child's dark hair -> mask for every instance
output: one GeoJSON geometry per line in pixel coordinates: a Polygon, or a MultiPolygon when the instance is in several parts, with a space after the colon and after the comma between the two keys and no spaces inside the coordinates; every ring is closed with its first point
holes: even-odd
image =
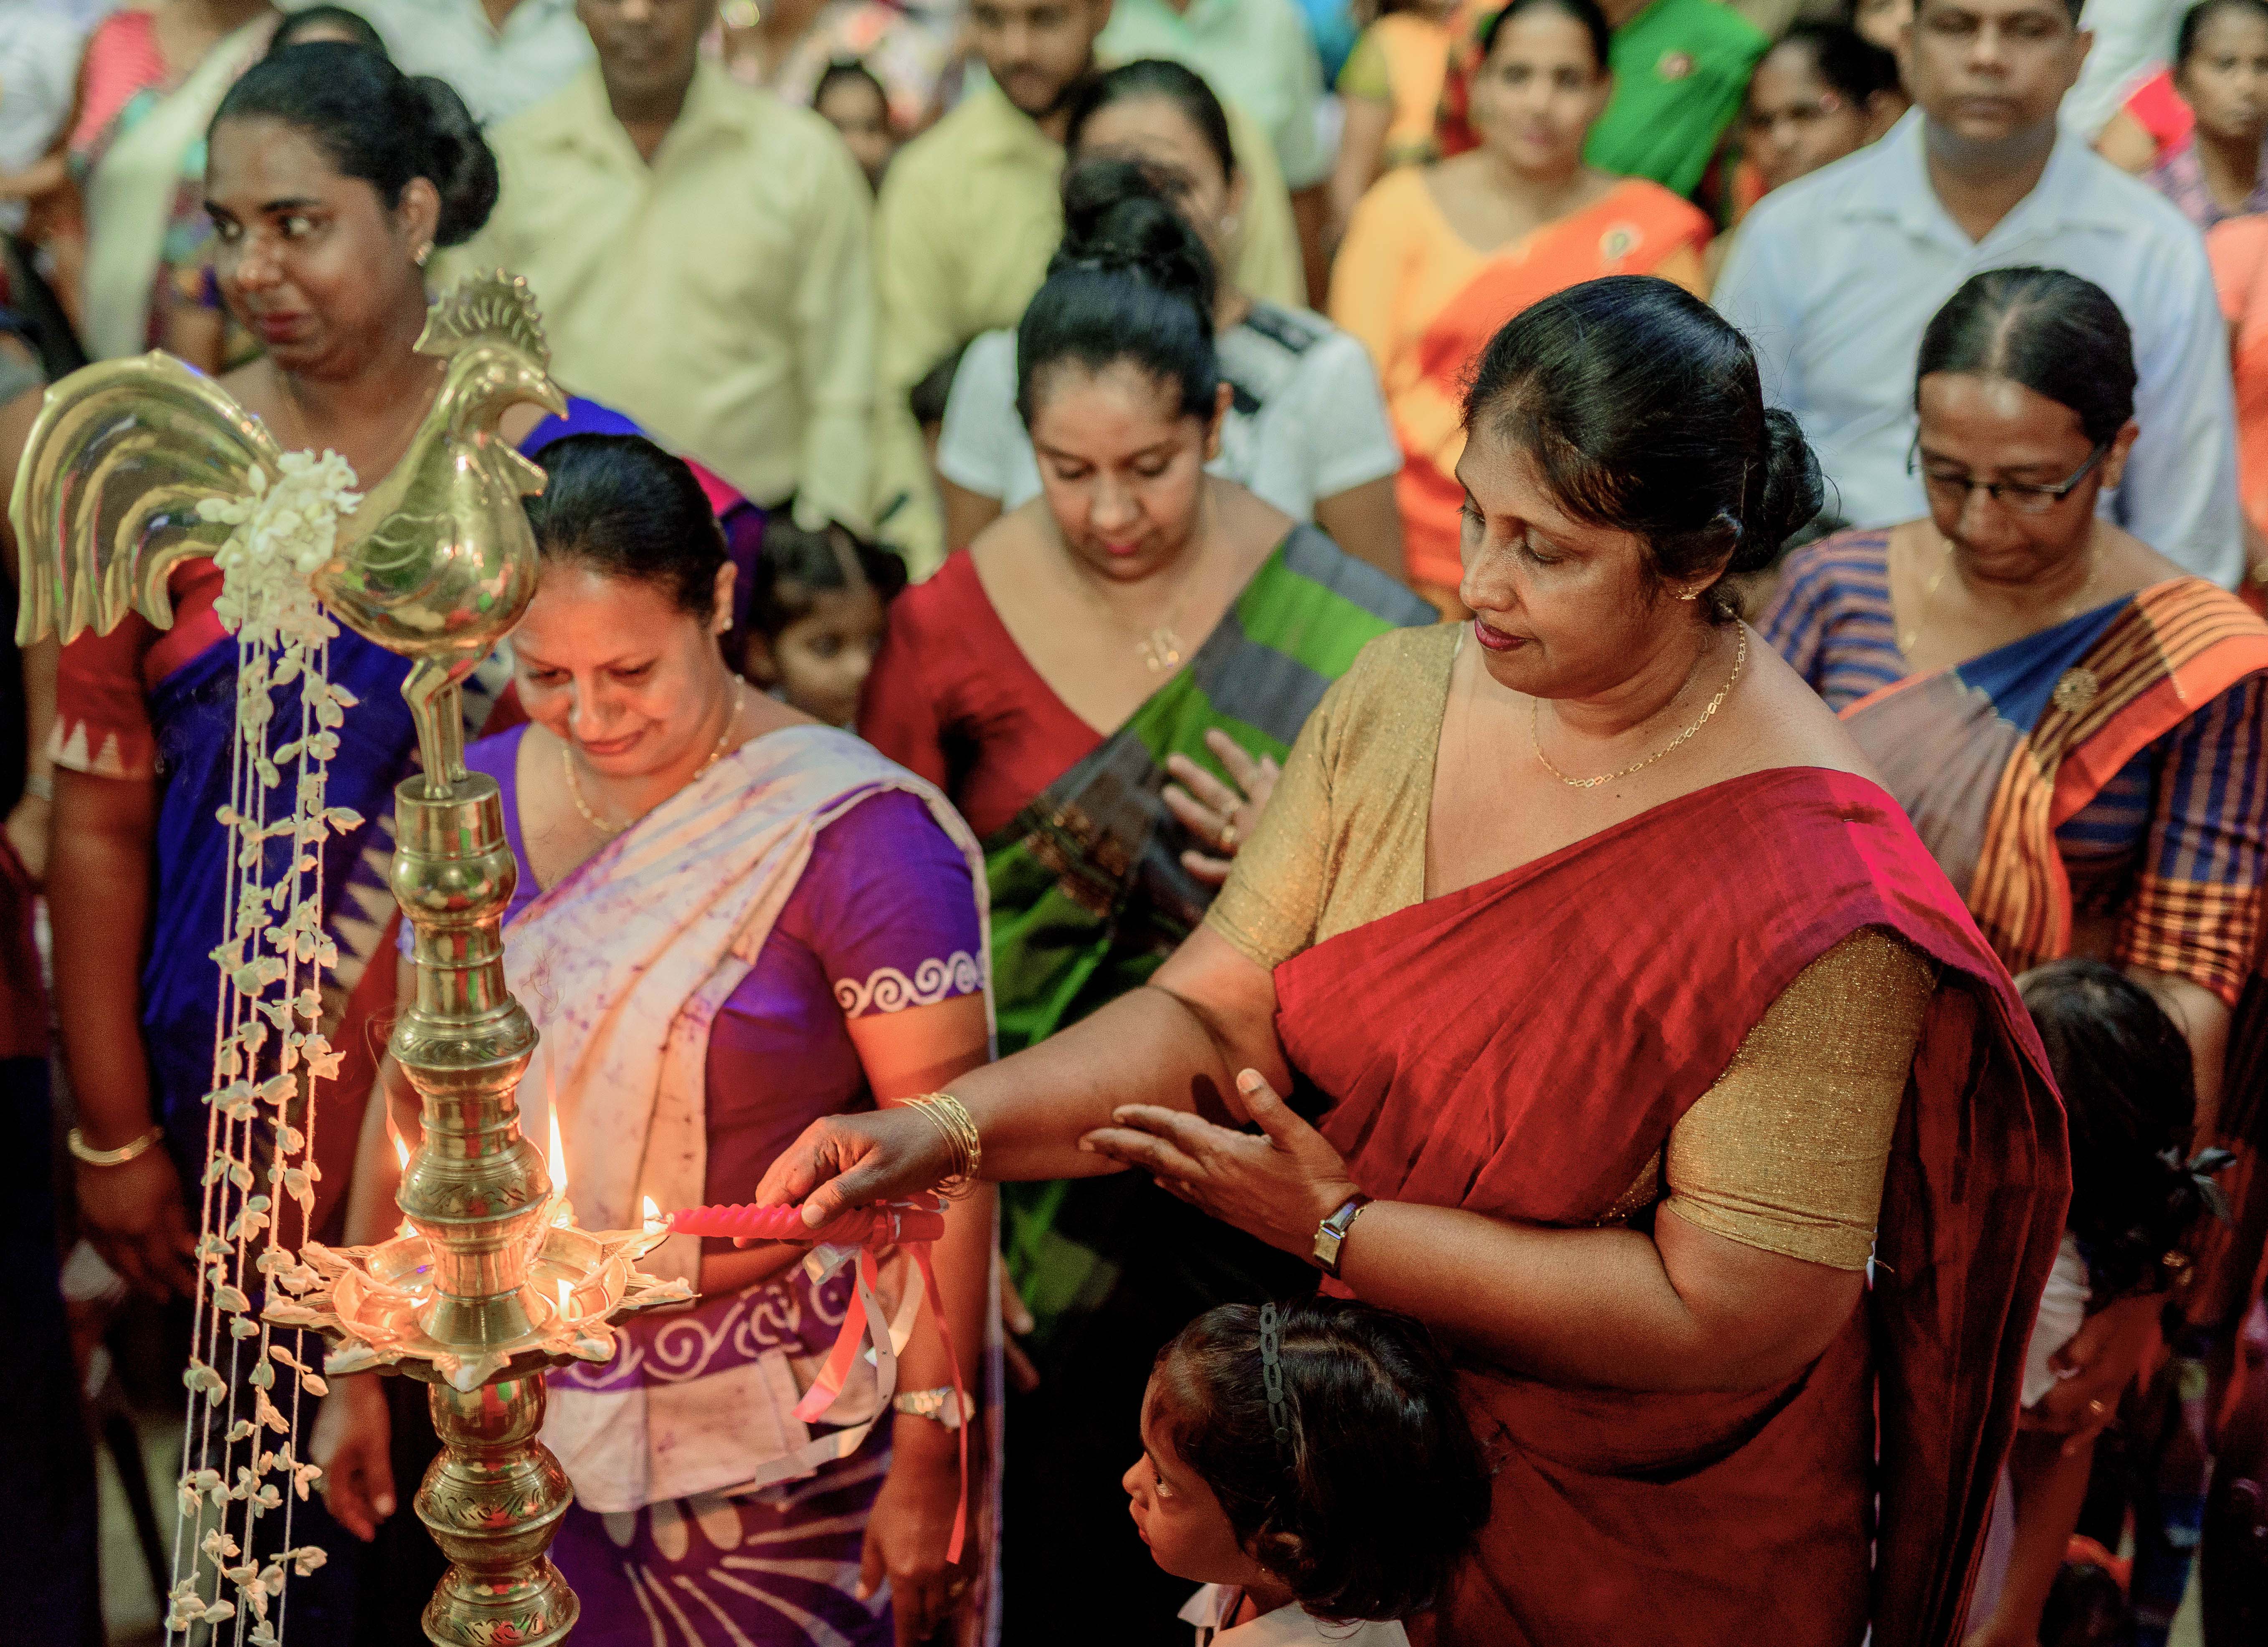
{"type": "Polygon", "coordinates": [[[1155,1419],[1180,1459],[1216,1494],[1241,1547],[1288,1585],[1298,1602],[1317,1618],[1337,1621],[1401,1619],[1430,1606],[1490,1514],[1489,1475],[1460,1403],[1450,1366],[1428,1330],[1413,1318],[1356,1302],[1318,1297],[1280,1306],[1280,1359],[1291,1443],[1279,1446],[1264,1388],[1259,1308],[1223,1304],[1190,1323],[1157,1357],[1155,1419]]]}
{"type": "Polygon", "coordinates": [[[812,613],[818,595],[868,587],[885,607],[903,589],[908,580],[904,563],[892,551],[858,536],[837,521],[819,529],[803,528],[784,508],[768,520],[761,549],[753,569],[747,628],[774,640],[790,626],[812,613]]]}
{"type": "Polygon", "coordinates": [[[680,610],[705,617],[714,612],[716,578],[727,556],[725,539],[704,491],[686,463],[639,435],[571,435],[546,445],[539,455],[547,477],[544,491],[524,501],[541,556],[585,565],[607,576],[653,583],[664,588],[680,610]]]}
{"type": "Polygon", "coordinates": [[[1018,408],[1028,427],[1035,410],[1034,385],[1043,372],[1067,360],[1098,373],[1123,359],[1174,391],[1182,415],[1209,421],[1214,414],[1219,378],[1211,323],[1217,277],[1206,247],[1168,203],[1158,180],[1138,162],[1096,159],[1074,166],[1064,183],[1064,238],[1018,329],[1018,408]]]}
{"type": "Polygon", "coordinates": [[[2162,1261],[2205,1209],[2203,1194],[2187,1167],[2196,1111],[2193,1063],[2187,1040],[2149,991],[2111,966],[2089,958],[2067,958],[2029,970],[2017,982],[2037,1030],[2066,1109],[2073,1186],[2067,1222],[2088,1263],[2097,1300],[2163,1286],[2162,1261]]]}

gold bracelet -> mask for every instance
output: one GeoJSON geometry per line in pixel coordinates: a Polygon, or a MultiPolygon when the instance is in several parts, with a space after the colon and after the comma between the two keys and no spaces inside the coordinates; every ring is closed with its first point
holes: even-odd
{"type": "Polygon", "coordinates": [[[936,1193],[948,1199],[960,1200],[972,1191],[982,1158],[982,1137],[965,1105],[954,1095],[941,1091],[908,1100],[909,1107],[915,1107],[940,1132],[955,1160],[953,1174],[935,1186],[936,1193]]]}
{"type": "Polygon", "coordinates": [[[70,1154],[79,1162],[97,1167],[114,1167],[133,1162],[164,1138],[163,1129],[156,1126],[127,1145],[109,1149],[99,1149],[87,1144],[80,1129],[75,1126],[68,1130],[66,1141],[70,1154]]]}

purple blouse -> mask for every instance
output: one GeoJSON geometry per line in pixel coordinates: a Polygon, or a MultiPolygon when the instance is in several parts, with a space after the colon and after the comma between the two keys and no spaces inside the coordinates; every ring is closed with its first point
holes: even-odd
{"type": "MultiPolygon", "coordinates": [[[[711,1203],[747,1200],[772,1160],[814,1119],[873,1106],[866,1079],[846,1028],[847,1020],[974,993],[983,987],[979,923],[969,866],[921,799],[905,791],[887,791],[861,801],[826,825],[752,969],[725,1002],[712,1026],[707,1060],[707,1156],[703,1199],[711,1203]]],[[[519,883],[505,912],[505,929],[541,892],[526,852],[517,801],[517,761],[526,724],[468,746],[466,766],[495,778],[500,786],[507,838],[519,868],[519,883]]],[[[729,1251],[730,1241],[715,1240],[703,1247],[729,1251]]]]}

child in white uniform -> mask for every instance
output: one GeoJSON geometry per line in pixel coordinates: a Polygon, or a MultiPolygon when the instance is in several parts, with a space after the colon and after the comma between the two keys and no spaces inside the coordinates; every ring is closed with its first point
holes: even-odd
{"type": "Polygon", "coordinates": [[[1321,1298],[1285,1305],[1222,1305],[1195,1321],[1161,1351],[1143,1401],[1143,1455],[1123,1477],[1138,1531],[1163,1569],[1204,1584],[1179,1615],[1196,1628],[1196,1647],[1287,1647],[1310,1643],[1406,1647],[1403,1619],[1429,1607],[1489,1514],[1489,1481],[1445,1359],[1425,1326],[1407,1317],[1350,1301],[1321,1298]]]}

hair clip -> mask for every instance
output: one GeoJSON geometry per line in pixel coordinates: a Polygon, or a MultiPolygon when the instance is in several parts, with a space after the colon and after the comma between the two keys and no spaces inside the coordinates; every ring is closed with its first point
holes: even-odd
{"type": "Polygon", "coordinates": [[[1294,1462],[1295,1452],[1288,1401],[1285,1392],[1281,1354],[1282,1316],[1277,1304],[1271,1302],[1261,1305],[1258,1325],[1263,1383],[1275,1441],[1286,1466],[1294,1462]]]}

